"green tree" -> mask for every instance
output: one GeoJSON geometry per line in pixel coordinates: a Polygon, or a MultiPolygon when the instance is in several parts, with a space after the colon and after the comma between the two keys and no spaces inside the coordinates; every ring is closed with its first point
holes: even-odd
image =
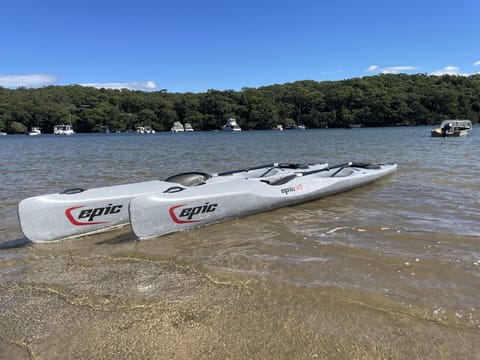
{"type": "Polygon", "coordinates": [[[23,124],[19,122],[15,121],[12,121],[8,129],[8,133],[19,134],[26,133],[27,131],[27,127],[23,124]]]}
{"type": "Polygon", "coordinates": [[[13,121],[28,127],[40,126],[43,132],[51,132],[54,124],[71,122],[77,132],[96,132],[102,124],[114,129],[133,130],[139,123],[149,123],[157,130],[169,130],[174,121],[189,122],[197,129],[210,130],[221,128],[229,117],[235,117],[242,128],[268,129],[280,122],[285,123],[287,118],[311,128],[320,127],[341,127],[351,123],[360,123],[365,126],[385,126],[419,124],[430,125],[446,117],[467,118],[477,124],[480,116],[480,75],[464,76],[431,76],[424,74],[411,75],[401,74],[384,74],[375,76],[337,81],[316,82],[311,80],[253,88],[244,88],[240,91],[227,91],[210,90],[204,93],[169,93],[165,91],[147,92],[126,90],[98,89],[79,86],[50,86],[38,89],[19,88],[15,90],[0,88],[0,126],[9,130],[13,121]]]}

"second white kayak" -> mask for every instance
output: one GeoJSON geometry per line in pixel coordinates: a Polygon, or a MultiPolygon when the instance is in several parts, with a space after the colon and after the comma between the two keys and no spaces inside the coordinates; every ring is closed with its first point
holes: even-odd
{"type": "Polygon", "coordinates": [[[330,167],[323,166],[318,168],[298,170],[286,173],[279,172],[274,169],[265,172],[259,177],[234,177],[230,178],[224,176],[223,181],[213,181],[191,187],[177,186],[174,192],[161,192],[138,196],[131,201],[129,207],[130,221],[133,232],[141,239],[155,237],[169,233],[191,229],[206,225],[270,210],[324,197],[352,189],[372,182],[395,172],[397,168],[397,164],[356,164],[349,163],[330,167]]]}

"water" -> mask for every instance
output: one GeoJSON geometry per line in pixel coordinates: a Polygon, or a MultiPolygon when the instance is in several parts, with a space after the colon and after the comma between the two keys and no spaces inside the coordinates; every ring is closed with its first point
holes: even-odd
{"type": "MultiPolygon", "coordinates": [[[[198,309],[202,305],[191,297],[202,289],[213,287],[207,294],[216,294],[225,286],[255,289],[259,303],[279,305],[278,311],[268,315],[267,306],[254,312],[241,308],[249,301],[240,296],[234,308],[256,317],[273,318],[302,324],[302,331],[316,333],[334,332],[323,343],[337,347],[324,355],[332,359],[336,350],[346,357],[405,358],[477,358],[474,342],[480,340],[480,181],[480,134],[476,129],[466,138],[431,138],[427,127],[370,129],[330,129],[299,131],[246,131],[239,133],[208,132],[144,135],[130,134],[55,136],[8,136],[0,138],[1,159],[0,192],[0,284],[13,296],[3,295],[4,309],[0,321],[7,330],[0,332],[0,343],[13,344],[22,343],[29,353],[47,351],[40,344],[60,347],[48,335],[55,331],[31,325],[20,342],[13,318],[31,317],[33,302],[47,301],[52,291],[68,303],[110,310],[144,307],[164,301],[179,303],[192,301],[198,309]],[[163,178],[186,171],[218,172],[274,162],[341,163],[348,161],[395,162],[399,165],[397,174],[366,187],[324,199],[186,232],[140,242],[126,229],[53,244],[30,244],[23,239],[16,215],[16,205],[21,199],[74,187],[88,188],[163,178]],[[327,331],[320,323],[304,318],[306,312],[324,319],[335,312],[342,326],[327,331]],[[421,340],[421,345],[398,344],[396,331],[404,328],[411,330],[402,337],[413,342],[421,340]],[[362,323],[362,311],[368,312],[369,323],[362,323]],[[20,302],[25,306],[24,314],[14,307],[20,302]],[[48,295],[34,294],[39,289],[48,289],[48,295]],[[354,331],[362,331],[371,336],[364,338],[354,331]]],[[[290,334],[277,342],[278,350],[290,343],[290,349],[307,349],[315,342],[308,340],[293,344],[295,336],[290,334]]],[[[227,354],[236,358],[249,357],[233,348],[227,354]]],[[[318,348],[304,358],[323,354],[318,348]]],[[[230,320],[240,321],[229,307],[230,320]]],[[[84,319],[97,319],[97,315],[83,314],[84,319]]],[[[82,338],[69,342],[80,345],[82,338]]],[[[43,316],[51,319],[53,312],[43,316]]]]}

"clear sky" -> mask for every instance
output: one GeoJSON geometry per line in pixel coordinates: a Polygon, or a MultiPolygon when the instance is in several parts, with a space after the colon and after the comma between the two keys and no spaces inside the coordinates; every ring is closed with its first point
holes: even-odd
{"type": "Polygon", "coordinates": [[[305,80],[339,80],[385,73],[468,74],[480,73],[480,0],[238,0],[2,0],[0,7],[0,86],[10,88],[77,84],[109,88],[125,88],[148,91],[201,92],[211,89],[232,90],[305,80]]]}

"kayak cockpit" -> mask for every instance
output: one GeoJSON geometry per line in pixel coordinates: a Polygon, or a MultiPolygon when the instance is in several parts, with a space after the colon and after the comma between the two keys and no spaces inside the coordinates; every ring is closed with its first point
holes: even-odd
{"type": "Polygon", "coordinates": [[[179,184],[187,187],[200,185],[212,177],[211,175],[205,173],[199,172],[189,172],[185,173],[182,173],[171,176],[163,181],[170,182],[179,184]]]}

